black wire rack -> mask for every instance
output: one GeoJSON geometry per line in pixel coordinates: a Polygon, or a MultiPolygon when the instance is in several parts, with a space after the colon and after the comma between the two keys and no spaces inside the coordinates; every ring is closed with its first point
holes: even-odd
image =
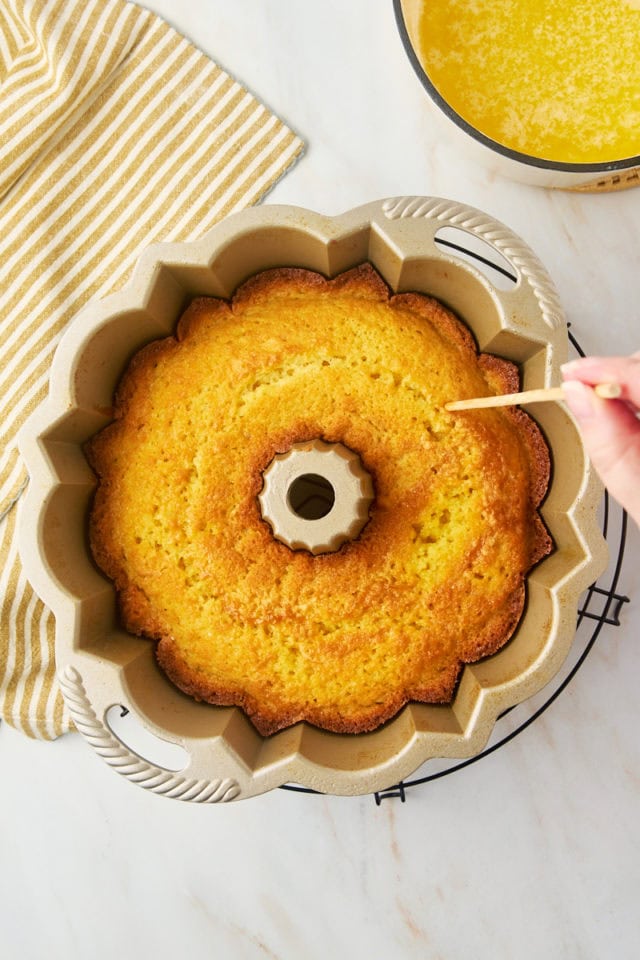
{"type": "MultiPolygon", "coordinates": [[[[397,799],[404,803],[408,791],[463,771],[504,747],[534,724],[559,698],[582,667],[604,629],[620,625],[620,612],[629,598],[617,591],[623,562],[627,531],[627,513],[605,492],[600,508],[599,524],[609,547],[610,560],[607,570],[585,591],[578,605],[576,636],[570,654],[555,679],[536,696],[507,710],[499,716],[488,744],[479,754],[462,761],[431,760],[411,779],[400,782],[385,790],[372,794],[377,806],[381,805],[383,801],[397,799]],[[431,771],[421,776],[421,770],[427,767],[431,771]]],[[[280,789],[298,793],[315,794],[314,790],[293,784],[285,784],[280,789]]],[[[584,352],[570,329],[568,333],[569,341],[577,355],[584,356],[584,352]]]]}

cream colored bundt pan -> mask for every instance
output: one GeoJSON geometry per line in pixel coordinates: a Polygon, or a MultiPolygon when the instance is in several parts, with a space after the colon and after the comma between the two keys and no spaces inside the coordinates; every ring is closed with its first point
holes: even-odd
{"type": "Polygon", "coordinates": [[[417,291],[434,295],[459,314],[473,330],[481,350],[511,358],[521,366],[524,389],[558,384],[567,349],[566,328],[558,298],[546,272],[529,248],[507,228],[475,209],[438,198],[413,197],[375,202],[331,219],[299,208],[264,205],[227,218],[198,243],[153,245],[144,252],[126,288],[84,309],[60,343],[52,368],[49,398],[25,426],[19,442],[31,478],[20,512],[22,558],[31,584],[56,617],[56,657],[60,683],[76,726],[107,763],[140,786],[171,797],[203,803],[248,798],[291,782],[329,794],[354,795],[383,790],[407,777],[430,758],[469,758],[482,750],[500,713],[539,691],[559,671],[574,639],[578,598],[606,567],[606,548],[595,519],[602,489],[589,468],[575,424],[562,403],[539,404],[531,411],[545,433],[552,451],[553,478],[542,512],[556,548],[529,576],[527,610],[512,640],[496,655],[465,668],[452,704],[440,706],[409,704],[391,721],[370,734],[332,735],[302,723],[263,739],[239,709],[199,704],[177,690],[156,667],[152,642],[125,633],[118,622],[113,585],[96,569],[88,551],[87,515],[96,481],[81,450],[87,438],[107,423],[116,384],[131,355],[148,341],[170,334],[188,301],[198,294],[228,298],[247,277],[274,266],[301,266],[332,276],[366,261],[372,263],[394,291],[417,291]],[[106,712],[117,703],[130,708],[153,735],[182,747],[188,757],[183,770],[164,769],[135,754],[109,727],[106,712]],[[509,264],[518,282],[509,290],[498,289],[477,269],[434,243],[438,230],[453,226],[490,244],[509,264]]]}

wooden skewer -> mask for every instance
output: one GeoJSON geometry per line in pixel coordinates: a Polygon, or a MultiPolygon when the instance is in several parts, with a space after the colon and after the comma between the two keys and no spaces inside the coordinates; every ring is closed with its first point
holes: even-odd
{"type": "MultiPolygon", "coordinates": [[[[449,402],[445,404],[445,410],[452,411],[507,406],[526,403],[531,403],[564,399],[564,389],[562,385],[557,387],[536,389],[512,394],[483,397],[449,402]]],[[[622,388],[618,383],[603,383],[595,386],[594,390],[597,396],[607,399],[614,399],[621,396],[622,388]]]]}

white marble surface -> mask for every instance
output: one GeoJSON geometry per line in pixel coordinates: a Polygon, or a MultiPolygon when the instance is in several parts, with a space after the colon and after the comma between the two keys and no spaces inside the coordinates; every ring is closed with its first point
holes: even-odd
{"type": "MultiPolygon", "coordinates": [[[[635,958],[638,954],[640,749],[638,684],[640,677],[640,535],[631,530],[619,586],[632,600],[623,606],[621,626],[606,628],[576,678],[543,717],[505,747],[465,770],[407,792],[407,801],[307,797],[280,791],[247,802],[209,807],[161,799],[122,780],[76,735],[51,744],[27,741],[5,725],[0,726],[0,952],[9,960],[199,956],[320,960],[326,956],[460,960],[475,958],[635,958]]],[[[366,201],[399,194],[434,194],[471,203],[502,220],[528,241],[551,271],[580,342],[589,353],[637,350],[639,191],[603,196],[558,194],[494,178],[455,153],[433,120],[399,42],[390,0],[326,0],[320,3],[280,0],[146,0],[148,6],[165,17],[253,90],[308,141],[307,154],[267,198],[334,214],[366,201]]]]}

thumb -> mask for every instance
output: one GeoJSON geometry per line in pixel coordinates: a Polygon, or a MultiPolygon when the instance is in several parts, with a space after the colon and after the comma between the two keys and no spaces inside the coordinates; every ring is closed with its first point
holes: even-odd
{"type": "Polygon", "coordinates": [[[579,424],[586,449],[595,468],[609,491],[636,520],[640,523],[640,421],[624,401],[599,398],[590,387],[580,381],[568,380],[563,385],[567,405],[579,424]]]}

